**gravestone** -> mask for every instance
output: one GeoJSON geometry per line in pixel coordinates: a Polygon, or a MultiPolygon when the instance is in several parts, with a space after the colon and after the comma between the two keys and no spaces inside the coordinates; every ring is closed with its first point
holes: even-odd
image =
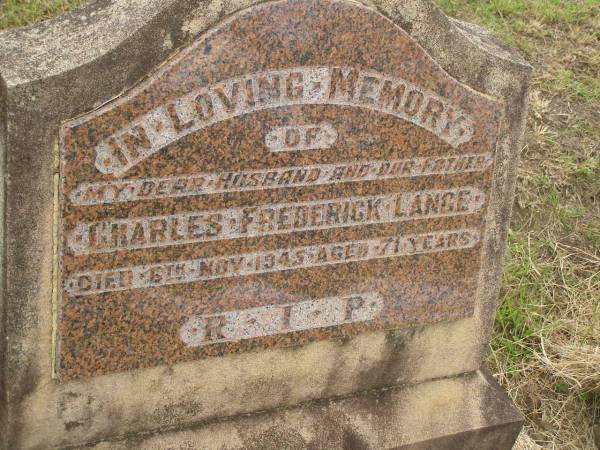
{"type": "Polygon", "coordinates": [[[4,180],[1,426],[4,449],[90,448],[423,449],[510,449],[521,426],[521,417],[482,364],[495,312],[524,118],[529,65],[481,28],[448,18],[426,0],[357,2],[324,0],[286,0],[271,2],[101,1],[49,22],[0,34],[1,134],[4,180]]]}

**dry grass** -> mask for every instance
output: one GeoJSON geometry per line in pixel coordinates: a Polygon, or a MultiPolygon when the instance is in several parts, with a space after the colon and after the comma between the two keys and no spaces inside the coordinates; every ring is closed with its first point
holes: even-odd
{"type": "Polygon", "coordinates": [[[533,232],[527,232],[528,244],[513,240],[511,255],[505,276],[504,303],[497,320],[498,334],[492,346],[490,365],[528,420],[527,435],[543,448],[558,449],[594,449],[592,426],[600,416],[600,362],[598,293],[600,289],[600,258],[576,248],[549,241],[546,235],[544,244],[534,241],[541,238],[533,232]],[[508,320],[506,310],[517,312],[508,320]]]}
{"type": "MultiPolygon", "coordinates": [[[[591,450],[595,448],[593,426],[600,422],[600,0],[436,0],[449,14],[484,25],[521,50],[535,68],[531,91],[526,143],[523,153],[503,285],[502,304],[496,319],[496,335],[491,345],[489,365],[526,417],[526,427],[517,444],[518,449],[591,450]]],[[[9,0],[0,6],[0,28],[27,24],[84,2],[84,0],[9,0]]]]}
{"type": "Polygon", "coordinates": [[[525,148],[523,152],[503,283],[502,304],[496,319],[496,335],[491,347],[489,365],[526,417],[526,428],[518,443],[518,449],[592,450],[596,448],[593,429],[600,421],[600,2],[583,0],[439,0],[440,5],[452,15],[483,24],[520,49],[535,68],[532,82],[525,148]]]}

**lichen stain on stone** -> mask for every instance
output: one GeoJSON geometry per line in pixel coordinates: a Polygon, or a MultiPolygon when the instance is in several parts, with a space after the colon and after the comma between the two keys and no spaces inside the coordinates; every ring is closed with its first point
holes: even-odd
{"type": "Polygon", "coordinates": [[[187,417],[200,415],[204,409],[202,402],[193,400],[182,401],[169,405],[162,406],[154,410],[152,415],[155,422],[165,424],[175,424],[179,421],[187,417]]]}
{"type": "Polygon", "coordinates": [[[307,443],[301,435],[295,430],[286,428],[280,425],[276,425],[256,437],[254,437],[245,442],[245,449],[250,450],[282,449],[291,450],[303,450],[308,448],[307,443]]]}
{"type": "Polygon", "coordinates": [[[234,10],[240,10],[257,2],[254,0],[244,0],[238,1],[234,7],[224,0],[213,0],[208,5],[204,4],[200,7],[194,10],[184,22],[181,28],[182,31],[190,36],[196,36],[225,16],[234,12],[234,10]]]}
{"type": "Polygon", "coordinates": [[[167,33],[164,39],[163,44],[163,50],[168,51],[173,49],[174,43],[173,45],[173,40],[171,39],[171,35],[167,33]]]}

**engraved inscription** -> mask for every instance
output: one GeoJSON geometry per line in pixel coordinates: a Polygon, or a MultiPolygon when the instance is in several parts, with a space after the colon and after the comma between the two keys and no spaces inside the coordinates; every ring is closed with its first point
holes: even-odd
{"type": "Polygon", "coordinates": [[[119,97],[60,125],[57,277],[56,376],[61,381],[254,350],[298,346],[317,340],[454,320],[473,315],[481,278],[483,245],[504,105],[453,78],[406,31],[366,6],[346,1],[283,0],[255,5],[238,12],[196,38],[119,97]]]}
{"type": "Polygon", "coordinates": [[[201,211],[174,215],[115,220],[77,225],[69,234],[67,241],[70,248],[75,254],[109,252],[124,249],[146,248],[239,238],[284,234],[300,231],[315,230],[363,225],[398,222],[404,220],[455,216],[479,211],[484,203],[485,195],[473,186],[445,190],[422,191],[388,195],[344,198],[318,201],[272,204],[212,211],[201,211]]]}
{"type": "Polygon", "coordinates": [[[354,106],[378,111],[404,119],[431,132],[454,147],[468,141],[473,133],[473,120],[468,114],[438,95],[405,80],[376,72],[344,67],[298,67],[291,69],[266,71],[224,81],[181,97],[168,104],[156,108],[134,120],[130,125],[96,145],[96,167],[100,172],[121,177],[132,167],[168,145],[189,134],[224,120],[245,114],[282,106],[308,104],[325,104],[354,106]]]}
{"type": "Polygon", "coordinates": [[[333,164],[325,164],[242,171],[236,172],[204,173],[175,177],[149,178],[90,183],[82,183],[68,195],[73,204],[83,206],[202,195],[218,193],[238,192],[293,187],[325,185],[339,183],[396,179],[432,175],[468,173],[484,171],[492,165],[493,157],[491,153],[483,153],[396,160],[378,160],[333,164]]]}
{"type": "Polygon", "coordinates": [[[288,270],[339,264],[352,262],[465,249],[475,246],[480,241],[480,232],[475,229],[461,229],[414,235],[398,235],[373,239],[331,243],[233,255],[203,258],[106,270],[77,273],[65,280],[65,289],[72,295],[87,295],[100,293],[217,279],[288,270]]]}
{"type": "Polygon", "coordinates": [[[186,345],[193,347],[222,342],[227,342],[318,328],[340,325],[347,323],[370,321],[378,317],[383,307],[383,300],[377,292],[368,292],[359,294],[310,300],[290,304],[270,305],[238,311],[228,311],[218,314],[193,316],[182,327],[180,333],[181,338],[186,345]]]}
{"type": "Polygon", "coordinates": [[[268,133],[265,138],[265,143],[269,150],[274,152],[325,149],[330,147],[337,140],[337,131],[329,124],[321,125],[307,125],[279,127],[268,133]]]}

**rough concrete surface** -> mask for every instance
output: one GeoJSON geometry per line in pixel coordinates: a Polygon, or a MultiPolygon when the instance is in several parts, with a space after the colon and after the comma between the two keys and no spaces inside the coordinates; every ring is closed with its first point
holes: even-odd
{"type": "MultiPolygon", "coordinates": [[[[3,246],[0,375],[0,445],[7,449],[63,448],[193,425],[212,420],[277,408],[283,408],[319,399],[351,395],[356,392],[448,377],[448,390],[438,390],[436,395],[455,395],[456,407],[471,412],[469,401],[481,406],[481,396],[458,395],[462,375],[474,378],[486,350],[496,305],[525,114],[529,65],[482,29],[449,19],[426,0],[373,1],[367,4],[403,29],[424,48],[443,69],[463,84],[502,103],[504,119],[500,128],[482,248],[479,287],[474,294],[472,317],[400,330],[376,331],[289,347],[215,357],[64,382],[56,380],[54,365],[59,272],[58,255],[59,126],[104,104],[135,85],[220,20],[252,5],[252,1],[159,1],[99,0],[80,10],[31,27],[0,33],[0,144],[4,182],[2,242],[3,246]]],[[[419,442],[420,429],[408,429],[397,445],[419,442]]],[[[437,424],[420,422],[427,416],[416,409],[408,416],[431,431],[437,424]]],[[[481,417],[455,424],[454,433],[482,423],[481,417]]],[[[283,425],[268,434],[294,440],[283,425]]],[[[295,443],[310,442],[313,431],[307,426],[295,443]]],[[[223,444],[238,449],[243,440],[223,444]]],[[[341,443],[339,434],[330,442],[341,443]]]]}
{"type": "Polygon", "coordinates": [[[274,449],[301,450],[306,449],[393,450],[494,450],[511,448],[522,424],[522,419],[491,375],[485,372],[475,372],[463,376],[434,380],[406,387],[360,393],[351,397],[315,401],[310,403],[203,425],[182,431],[174,431],[116,441],[101,442],[91,447],[98,450],[123,449],[163,450],[168,448],[185,449],[250,449],[255,450],[274,449]]]}

